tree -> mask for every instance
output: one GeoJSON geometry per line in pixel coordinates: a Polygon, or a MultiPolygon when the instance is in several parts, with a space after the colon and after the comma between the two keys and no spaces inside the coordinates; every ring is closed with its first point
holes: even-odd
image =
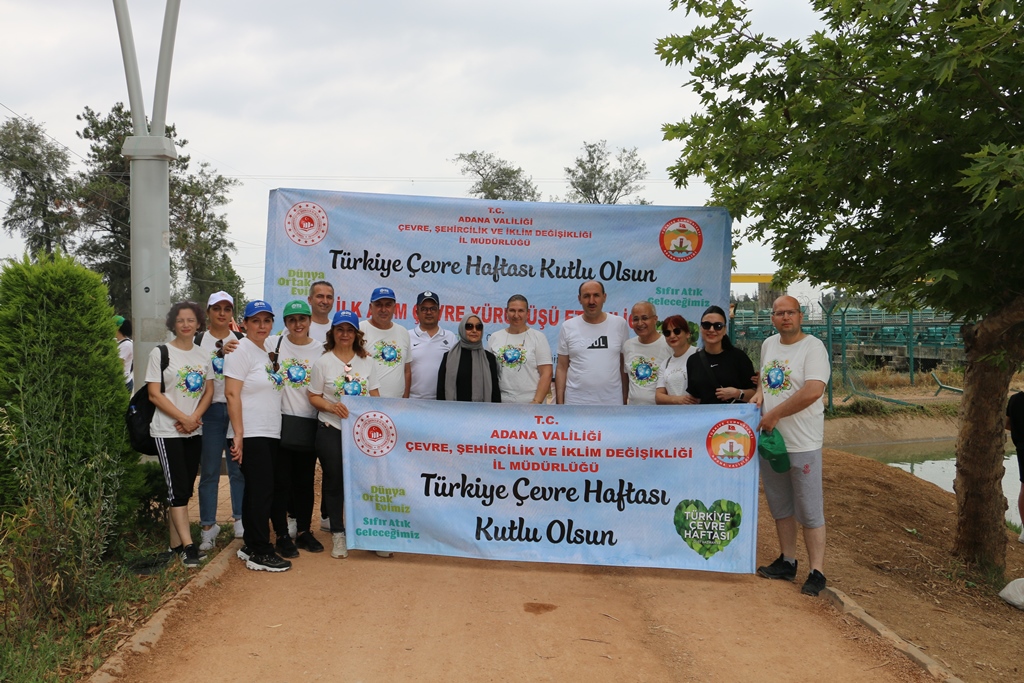
{"type": "Polygon", "coordinates": [[[541,201],[541,194],[532,180],[521,167],[513,167],[511,163],[499,158],[492,154],[479,151],[458,154],[452,161],[460,165],[460,171],[463,175],[477,178],[469,191],[470,195],[485,199],[517,201],[541,201]]]}
{"type": "Polygon", "coordinates": [[[11,190],[14,196],[6,212],[3,223],[4,230],[12,236],[17,232],[24,238],[28,252],[34,258],[40,253],[51,255],[57,250],[67,251],[76,222],[70,198],[72,191],[68,174],[70,165],[67,150],[50,140],[41,126],[29,119],[11,118],[0,127],[0,182],[11,190]]]}
{"type": "MultiPolygon", "coordinates": [[[[82,218],[83,236],[76,254],[90,267],[103,275],[116,311],[131,311],[130,254],[130,162],[120,154],[125,138],[133,134],[131,112],[118,102],[105,117],[88,107],[77,118],[86,124],[78,136],[92,142],[87,160],[88,169],[79,175],[79,203],[82,218]]],[[[224,215],[216,211],[228,203],[227,192],[238,182],[219,175],[203,162],[196,174],[189,171],[190,157],[179,153],[179,157],[170,163],[169,197],[170,205],[171,270],[175,296],[202,298],[204,294],[223,289],[239,295],[244,284],[229,261],[235,247],[226,237],[228,225],[224,215]]],[[[166,132],[180,150],[189,143],[178,138],[174,125],[169,125],[166,132]]]]}
{"type": "Polygon", "coordinates": [[[1006,563],[1005,499],[1000,488],[1004,440],[1003,415],[1010,377],[1024,356],[1024,241],[1021,236],[1021,129],[1024,94],[1022,88],[1021,5],[1007,1],[940,2],[925,0],[869,4],[813,0],[824,26],[806,39],[783,41],[752,32],[748,9],[736,0],[674,0],[671,4],[704,21],[688,34],[660,39],[656,50],[667,64],[688,63],[693,78],[688,84],[701,99],[701,112],[664,128],[666,139],[683,141],[682,157],[669,172],[679,186],[698,175],[710,185],[713,203],[726,206],[734,218],[745,221],[747,237],[771,244],[784,280],[803,274],[815,284],[834,283],[853,293],[892,295],[893,305],[925,305],[950,311],[961,320],[967,360],[957,446],[957,522],[953,551],[964,559],[1000,568],[1006,563]]]}
{"type": "MultiPolygon", "coordinates": [[[[641,191],[645,188],[640,184],[648,175],[646,164],[639,156],[636,148],[629,149],[620,148],[615,158],[617,165],[613,168],[606,140],[595,143],[583,143],[582,154],[577,158],[572,166],[564,167],[565,175],[569,188],[565,201],[576,203],[605,204],[617,204],[623,198],[641,191]]],[[[646,204],[645,200],[638,198],[635,203],[646,204]]]]}

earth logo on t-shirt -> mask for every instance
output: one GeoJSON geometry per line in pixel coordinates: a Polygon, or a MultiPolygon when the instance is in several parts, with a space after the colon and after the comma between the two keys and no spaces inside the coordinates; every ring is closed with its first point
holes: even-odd
{"type": "Polygon", "coordinates": [[[522,346],[512,345],[506,345],[498,350],[498,357],[502,366],[514,370],[524,365],[527,359],[527,355],[525,350],[522,346]]]}
{"type": "Polygon", "coordinates": [[[375,343],[373,355],[374,359],[390,367],[394,367],[402,361],[400,349],[395,344],[382,340],[375,343]]]}
{"type": "Polygon", "coordinates": [[[178,377],[177,388],[190,398],[196,398],[202,395],[205,383],[205,375],[203,370],[194,368],[189,365],[178,370],[178,377]]]}
{"type": "Polygon", "coordinates": [[[630,369],[630,373],[638,386],[647,386],[658,381],[659,375],[658,368],[654,359],[650,359],[641,357],[637,357],[631,362],[630,369]]]}
{"type": "Polygon", "coordinates": [[[280,372],[274,372],[272,365],[269,364],[265,366],[267,374],[273,385],[275,390],[283,390],[285,379],[280,372]]]}
{"type": "Polygon", "coordinates": [[[213,351],[211,361],[215,376],[215,379],[223,381],[224,358],[216,356],[216,352],[213,351]]]}
{"type": "Polygon", "coordinates": [[[360,396],[365,394],[366,379],[347,377],[337,377],[334,382],[336,389],[334,393],[336,398],[343,395],[348,396],[360,396]]]}
{"type": "Polygon", "coordinates": [[[773,360],[764,366],[762,374],[762,383],[766,391],[776,396],[785,391],[791,388],[790,378],[791,370],[786,366],[784,362],[777,360],[773,360]]]}
{"type": "Polygon", "coordinates": [[[310,381],[309,370],[306,365],[297,359],[286,359],[282,367],[286,381],[288,382],[290,386],[297,387],[308,386],[310,381]]]}

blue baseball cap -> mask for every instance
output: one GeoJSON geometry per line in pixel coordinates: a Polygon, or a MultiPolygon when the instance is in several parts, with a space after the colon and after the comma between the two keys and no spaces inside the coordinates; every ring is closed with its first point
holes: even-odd
{"type": "Polygon", "coordinates": [[[374,289],[370,299],[371,303],[383,299],[387,299],[398,300],[393,290],[387,287],[380,287],[375,289],[374,289]]]}
{"type": "Polygon", "coordinates": [[[335,313],[332,320],[332,328],[342,324],[349,324],[358,330],[360,321],[358,316],[353,312],[349,310],[340,310],[335,313]]]}
{"type": "Polygon", "coordinates": [[[253,300],[247,304],[244,310],[243,319],[247,319],[259,313],[265,312],[270,314],[273,318],[274,314],[272,308],[266,301],[260,300],[253,300]]]}

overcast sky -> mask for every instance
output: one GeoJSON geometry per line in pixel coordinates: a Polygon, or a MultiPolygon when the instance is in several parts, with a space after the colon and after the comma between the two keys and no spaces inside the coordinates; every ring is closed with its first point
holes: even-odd
{"type": "MultiPolygon", "coordinates": [[[[465,197],[470,184],[450,160],[461,151],[486,150],[523,167],[547,197],[566,194],[563,169],[577,156],[584,141],[607,140],[610,148],[636,147],[652,173],[641,195],[656,204],[690,206],[707,202],[705,187],[674,188],[665,169],[677,160],[680,144],[662,141],[661,127],[696,112],[696,98],[682,87],[688,76],[683,68],[665,66],[653,52],[657,38],[687,31],[694,23],[666,0],[519,0],[515,2],[398,1],[389,3],[307,0],[284,3],[261,0],[184,1],[181,8],[172,71],[168,113],[194,162],[207,161],[221,174],[241,180],[226,211],[238,252],[235,262],[250,298],[262,295],[268,192],[277,187],[465,197]]],[[[74,135],[81,128],[75,117],[87,105],[104,114],[128,96],[112,2],[101,0],[0,0],[0,123],[15,114],[36,120],[80,162],[88,147],[74,135]]],[[[129,2],[147,110],[151,113],[164,1],[129,2]]],[[[797,0],[754,0],[756,28],[772,34],[806,35],[814,25],[805,3],[797,0]]],[[[745,245],[736,255],[739,272],[774,271],[767,247],[745,245]]],[[[20,240],[2,239],[0,255],[21,255],[20,240]]],[[[11,195],[0,189],[0,212],[11,195]]]]}

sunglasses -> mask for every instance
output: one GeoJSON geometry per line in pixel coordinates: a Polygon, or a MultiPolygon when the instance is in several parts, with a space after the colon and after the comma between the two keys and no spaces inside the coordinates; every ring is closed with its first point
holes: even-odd
{"type": "Polygon", "coordinates": [[[483,331],[484,327],[483,323],[466,323],[466,329],[469,330],[483,331]]]}
{"type": "Polygon", "coordinates": [[[278,372],[280,368],[278,360],[278,354],[275,350],[267,353],[272,365],[274,374],[278,372]]]}
{"type": "Polygon", "coordinates": [[[726,325],[722,322],[718,322],[702,321],[701,324],[702,329],[707,330],[713,329],[716,331],[722,330],[726,325]]]}
{"type": "Polygon", "coordinates": [[[680,328],[674,328],[668,329],[668,328],[663,331],[666,336],[680,336],[684,333],[684,329],[680,328]]]}
{"type": "Polygon", "coordinates": [[[222,340],[217,340],[215,345],[216,349],[216,357],[223,359],[224,357],[224,349],[223,351],[224,341],[222,340]]]}

